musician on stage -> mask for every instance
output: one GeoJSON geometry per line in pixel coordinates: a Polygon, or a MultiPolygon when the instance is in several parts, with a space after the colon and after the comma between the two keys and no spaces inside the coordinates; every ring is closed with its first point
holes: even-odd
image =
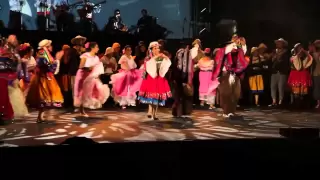
{"type": "Polygon", "coordinates": [[[35,6],[37,9],[37,22],[38,30],[48,30],[49,28],[50,11],[52,6],[52,0],[34,0],[36,1],[35,6]]]}
{"type": "Polygon", "coordinates": [[[142,17],[138,20],[137,25],[140,29],[146,29],[150,28],[156,24],[155,19],[155,18],[149,15],[147,10],[146,9],[142,9],[141,12],[142,17]]]}
{"type": "Polygon", "coordinates": [[[118,9],[114,11],[114,16],[110,17],[108,22],[107,27],[108,31],[119,32],[125,32],[127,28],[126,27],[122,20],[120,10],[118,9]]]}
{"type": "Polygon", "coordinates": [[[17,30],[21,30],[21,13],[22,7],[25,2],[25,0],[9,0],[10,11],[9,12],[9,19],[8,28],[10,29],[17,30]]]}
{"type": "Polygon", "coordinates": [[[68,1],[66,0],[54,0],[53,5],[53,11],[56,19],[57,31],[66,31],[68,27],[69,16],[68,13],[69,8],[68,5],[68,1]]]}

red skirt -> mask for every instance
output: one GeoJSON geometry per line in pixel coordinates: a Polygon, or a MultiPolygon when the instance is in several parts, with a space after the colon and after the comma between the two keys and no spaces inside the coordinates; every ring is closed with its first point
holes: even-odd
{"type": "Polygon", "coordinates": [[[158,76],[155,78],[153,78],[149,75],[147,75],[145,80],[144,78],[140,88],[138,99],[141,103],[147,104],[151,104],[163,106],[165,105],[165,101],[172,96],[168,82],[165,78],[158,76]]]}
{"type": "Polygon", "coordinates": [[[14,114],[12,106],[10,102],[8,90],[8,81],[16,78],[16,73],[0,73],[0,87],[1,91],[0,96],[0,120],[11,120],[14,118],[14,114]]]}
{"type": "Polygon", "coordinates": [[[301,86],[304,87],[310,87],[312,85],[312,81],[310,73],[309,74],[308,70],[296,71],[298,70],[291,70],[288,80],[288,85],[291,87],[301,86]]]}

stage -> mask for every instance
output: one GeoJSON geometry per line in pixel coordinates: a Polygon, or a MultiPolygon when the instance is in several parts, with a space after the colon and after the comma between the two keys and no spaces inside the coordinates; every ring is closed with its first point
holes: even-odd
{"type": "Polygon", "coordinates": [[[320,127],[320,114],[311,112],[292,112],[284,110],[275,110],[268,109],[264,110],[252,109],[246,109],[239,111],[239,115],[243,116],[243,120],[226,120],[221,117],[220,110],[195,110],[191,118],[193,122],[172,119],[170,109],[166,108],[160,109],[159,116],[160,121],[152,121],[148,119],[144,110],[129,109],[123,110],[117,108],[109,109],[104,110],[94,111],[89,111],[90,118],[82,118],[76,113],[69,113],[62,110],[50,110],[46,115],[49,123],[43,124],[35,124],[37,113],[32,111],[29,117],[22,119],[18,119],[12,124],[5,126],[0,126],[0,141],[4,141],[1,146],[10,146],[14,147],[19,146],[57,145],[71,137],[86,137],[100,143],[130,142],[141,141],[163,141],[186,140],[220,139],[253,138],[282,138],[279,134],[279,128],[288,127],[320,127]]]}

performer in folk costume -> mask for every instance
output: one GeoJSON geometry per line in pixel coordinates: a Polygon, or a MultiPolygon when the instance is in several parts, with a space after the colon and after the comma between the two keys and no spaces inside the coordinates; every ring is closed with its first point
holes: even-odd
{"type": "Polygon", "coordinates": [[[81,60],[78,72],[77,73],[75,81],[74,96],[74,106],[80,108],[80,113],[85,117],[89,117],[85,112],[84,108],[95,109],[101,108],[108,98],[110,93],[110,90],[107,84],[103,84],[100,79],[99,76],[104,73],[104,67],[97,54],[99,50],[98,44],[95,42],[86,43],[86,47],[88,52],[83,54],[80,56],[81,60]]]}
{"type": "Polygon", "coordinates": [[[221,20],[219,24],[218,23],[218,28],[220,31],[218,38],[221,44],[219,49],[216,54],[215,61],[216,66],[213,69],[212,79],[214,80],[217,78],[219,78],[220,83],[218,87],[220,95],[220,104],[223,110],[223,116],[226,117],[234,116],[236,109],[237,104],[240,96],[241,86],[239,77],[237,75],[242,73],[245,69],[249,63],[245,59],[246,48],[245,44],[238,44],[232,41],[230,41],[232,37],[236,32],[236,21],[232,20],[221,20]]]}
{"type": "Polygon", "coordinates": [[[1,124],[5,124],[9,123],[13,120],[14,116],[14,114],[12,106],[9,98],[8,85],[9,81],[14,81],[17,77],[17,68],[19,60],[18,53],[17,55],[16,46],[19,44],[15,35],[10,35],[7,40],[3,38],[1,39],[0,50],[0,87],[1,91],[0,96],[0,122],[1,124]]]}
{"type": "Polygon", "coordinates": [[[315,48],[310,48],[311,52],[310,50],[309,53],[312,54],[313,60],[313,64],[311,68],[312,77],[313,81],[313,97],[317,102],[317,104],[315,108],[319,109],[320,107],[320,40],[317,40],[312,43],[312,44],[314,47],[315,48]]]}
{"type": "MultiPolygon", "coordinates": [[[[19,118],[24,117],[28,115],[28,110],[26,105],[25,104],[25,96],[22,91],[20,87],[18,78],[17,78],[10,83],[8,87],[10,101],[12,105],[14,112],[14,116],[15,118],[19,118]]],[[[27,68],[27,62],[30,56],[31,49],[32,49],[30,45],[28,44],[23,44],[19,46],[18,51],[21,58],[21,63],[20,67],[18,71],[18,77],[24,82],[30,82],[30,77],[27,68]]]]}
{"type": "Polygon", "coordinates": [[[308,68],[312,65],[313,61],[313,57],[305,50],[303,48],[302,44],[298,43],[297,43],[292,50],[292,56],[290,60],[291,66],[291,71],[288,80],[288,85],[290,86],[291,90],[291,103],[294,103],[294,100],[297,100],[297,98],[303,98],[303,96],[307,95],[312,82],[310,73],[309,72],[308,68]]]}
{"type": "Polygon", "coordinates": [[[181,48],[177,51],[176,55],[176,59],[174,63],[173,64],[172,74],[171,78],[173,82],[173,86],[174,92],[173,90],[174,103],[172,109],[172,115],[175,117],[179,118],[184,116],[191,115],[193,107],[193,76],[194,66],[193,59],[192,59],[189,47],[184,45],[185,46],[181,48]]]}
{"type": "Polygon", "coordinates": [[[37,123],[41,123],[45,122],[44,119],[44,112],[46,108],[61,107],[63,102],[64,102],[62,94],[59,86],[54,76],[54,75],[59,73],[59,63],[64,53],[58,53],[55,59],[51,56],[52,48],[52,41],[45,39],[38,43],[40,44],[38,46],[39,51],[37,55],[37,65],[35,74],[31,80],[30,85],[29,91],[26,100],[27,104],[31,106],[37,107],[39,111],[37,121],[37,123]]]}
{"type": "Polygon", "coordinates": [[[21,71],[20,76],[20,80],[19,84],[22,91],[25,97],[28,94],[30,81],[34,75],[35,74],[36,64],[37,64],[35,58],[33,57],[34,51],[34,49],[27,43],[23,44],[22,44],[19,49],[19,54],[21,58],[22,68],[25,71],[21,71]],[[25,72],[26,72],[26,74],[22,73],[25,72]]]}
{"type": "Polygon", "coordinates": [[[259,96],[264,90],[264,83],[262,73],[263,75],[264,67],[264,63],[258,52],[259,48],[258,47],[254,47],[251,49],[251,53],[250,62],[248,66],[248,70],[246,72],[249,77],[249,84],[251,92],[254,95],[255,103],[256,106],[259,106],[259,96]]]}
{"type": "Polygon", "coordinates": [[[111,75],[115,74],[117,71],[118,64],[116,60],[113,56],[113,50],[111,47],[107,47],[105,53],[100,59],[104,66],[104,74],[100,76],[101,81],[105,84],[109,84],[111,75]]]}
{"type": "Polygon", "coordinates": [[[271,76],[271,90],[272,104],[269,105],[269,107],[274,107],[278,105],[282,105],[285,96],[285,92],[287,85],[288,79],[288,75],[290,71],[290,52],[287,48],[288,46],[288,42],[282,38],[275,40],[276,49],[273,52],[271,56],[272,63],[271,68],[272,75],[271,76]],[[278,98],[277,97],[277,93],[279,94],[278,98]]]}
{"type": "Polygon", "coordinates": [[[199,77],[200,84],[199,89],[199,98],[201,102],[200,106],[204,106],[205,103],[209,105],[210,105],[209,109],[213,109],[215,104],[216,90],[219,84],[218,80],[216,79],[212,80],[212,70],[214,66],[214,61],[210,56],[211,50],[208,48],[204,49],[205,57],[201,58],[198,63],[197,65],[200,70],[199,77]]]}
{"type": "MultiPolygon", "coordinates": [[[[200,39],[195,39],[192,44],[193,47],[192,48],[190,51],[191,57],[195,65],[196,64],[197,64],[199,60],[203,57],[204,57],[204,53],[201,48],[201,43],[200,39]]],[[[199,98],[198,96],[199,92],[198,93],[200,83],[199,82],[199,72],[200,72],[199,68],[196,68],[193,75],[194,76],[193,78],[194,96],[194,100],[193,98],[194,104],[198,104],[199,98]]]]}
{"type": "Polygon", "coordinates": [[[165,79],[165,76],[168,71],[170,66],[171,66],[171,62],[169,58],[160,52],[159,44],[156,42],[151,42],[149,46],[149,54],[150,58],[144,63],[144,79],[140,88],[138,99],[141,103],[150,104],[151,106],[151,112],[148,113],[148,117],[150,114],[153,120],[159,120],[156,116],[157,110],[159,105],[164,106],[167,99],[171,97],[171,93],[169,85],[167,79],[165,79]]]}
{"type": "Polygon", "coordinates": [[[136,70],[137,66],[132,55],[132,50],[130,46],[125,46],[122,57],[120,59],[118,63],[122,66],[118,73],[111,76],[111,80],[110,84],[113,84],[112,94],[115,101],[119,103],[120,107],[121,105],[124,110],[127,106],[136,106],[136,98],[137,98],[136,94],[139,90],[143,79],[142,78],[142,71],[137,69],[136,70]]]}

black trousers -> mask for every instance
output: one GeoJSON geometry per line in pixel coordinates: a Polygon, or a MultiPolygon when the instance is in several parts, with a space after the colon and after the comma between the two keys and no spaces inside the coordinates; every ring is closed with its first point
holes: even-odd
{"type": "Polygon", "coordinates": [[[174,100],[174,103],[172,107],[172,115],[175,117],[180,117],[186,115],[191,115],[191,114],[193,110],[193,96],[189,96],[185,94],[183,84],[180,80],[180,83],[179,81],[174,83],[174,92],[173,96],[174,100]]]}
{"type": "Polygon", "coordinates": [[[236,109],[240,96],[241,92],[241,88],[240,79],[237,77],[235,77],[235,82],[231,84],[230,85],[229,78],[230,74],[228,73],[224,73],[220,78],[220,83],[218,87],[220,99],[220,105],[223,110],[223,113],[228,115],[229,113],[233,113],[233,115],[236,111],[236,109]]]}
{"type": "Polygon", "coordinates": [[[47,20],[48,17],[47,17],[43,15],[38,15],[36,20],[37,22],[38,31],[39,30],[44,30],[42,31],[46,30],[46,26],[47,20]]]}
{"type": "Polygon", "coordinates": [[[14,30],[21,30],[21,12],[11,11],[10,9],[9,14],[9,19],[8,28],[14,30]]]}
{"type": "Polygon", "coordinates": [[[62,12],[64,13],[60,13],[57,17],[56,15],[56,19],[57,31],[63,32],[62,31],[66,32],[64,31],[71,31],[72,25],[74,25],[74,21],[73,23],[72,18],[67,12],[62,12]]]}

